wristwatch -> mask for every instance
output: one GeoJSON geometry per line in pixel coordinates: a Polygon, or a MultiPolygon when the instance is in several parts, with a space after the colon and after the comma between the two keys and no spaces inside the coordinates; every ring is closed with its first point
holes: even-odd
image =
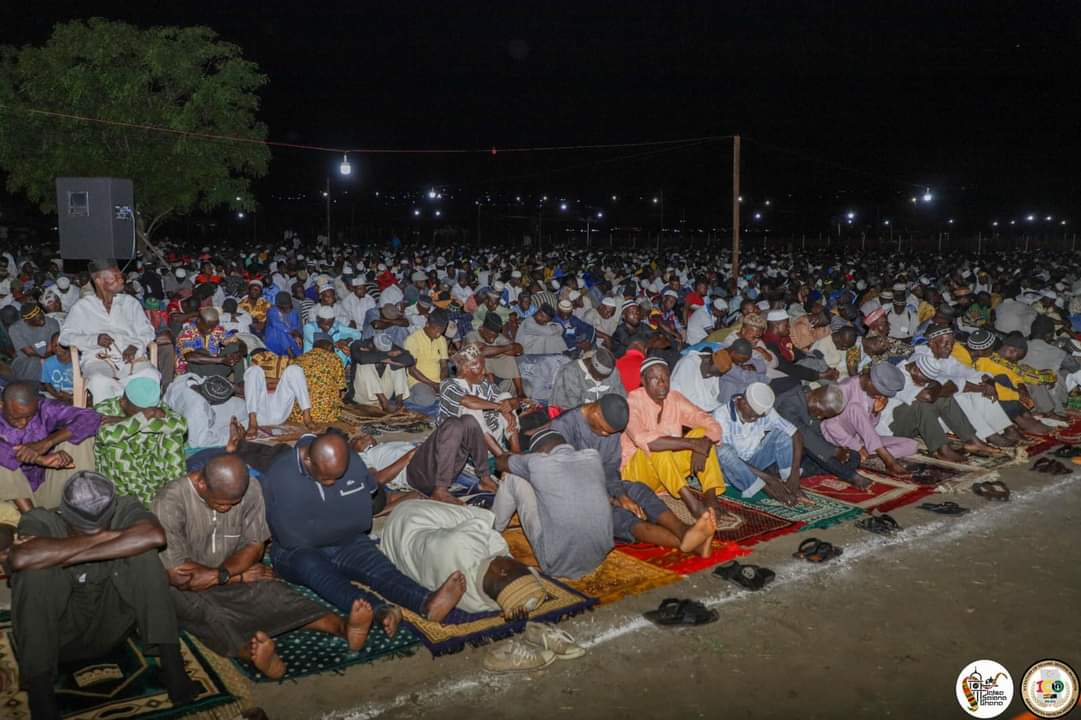
{"type": "Polygon", "coordinates": [[[227,568],[224,565],[218,568],[218,585],[224,585],[228,583],[231,577],[231,575],[227,568]]]}

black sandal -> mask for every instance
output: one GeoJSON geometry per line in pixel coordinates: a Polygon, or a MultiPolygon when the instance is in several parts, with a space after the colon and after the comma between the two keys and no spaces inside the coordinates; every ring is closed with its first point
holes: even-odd
{"type": "Polygon", "coordinates": [[[1081,457],[1081,446],[1065,446],[1058,449],[1054,452],[1054,456],[1061,458],[1068,458],[1081,457]]]}
{"type": "Polygon", "coordinates": [[[883,514],[884,515],[873,515],[862,519],[856,522],[856,527],[880,535],[891,535],[901,530],[901,527],[891,516],[883,514]]]}
{"type": "Polygon", "coordinates": [[[801,542],[793,556],[797,558],[806,560],[813,563],[821,563],[839,556],[843,553],[841,548],[835,546],[831,543],[825,541],[821,541],[816,538],[809,538],[801,542]]]}
{"type": "Polygon", "coordinates": [[[772,570],[755,565],[743,565],[734,560],[717,567],[713,572],[715,576],[731,581],[749,590],[756,591],[762,589],[775,578],[775,574],[772,570]]]}
{"type": "Polygon", "coordinates": [[[939,514],[948,515],[961,515],[969,512],[968,508],[963,507],[952,501],[947,501],[940,503],[924,503],[918,506],[918,508],[939,514]]]}
{"type": "Polygon", "coordinates": [[[669,598],[662,601],[657,610],[648,611],[644,613],[644,617],[651,622],[660,626],[697,626],[717,622],[719,615],[716,610],[708,609],[699,601],[685,599],[669,598]]]}
{"type": "Polygon", "coordinates": [[[1008,501],[1010,498],[1010,489],[1001,481],[996,481],[990,482],[984,482],[976,483],[971,487],[974,493],[989,500],[998,501],[1008,501]]]}

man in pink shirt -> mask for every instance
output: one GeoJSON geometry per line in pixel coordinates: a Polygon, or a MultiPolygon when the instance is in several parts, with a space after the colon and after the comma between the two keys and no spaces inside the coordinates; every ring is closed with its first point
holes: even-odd
{"type": "Polygon", "coordinates": [[[662,358],[652,357],[644,360],[640,369],[642,386],[628,394],[629,420],[621,438],[621,474],[624,480],[642,482],[656,491],[665,490],[674,497],[679,497],[696,517],[711,509],[720,509],[716,497],[724,492],[725,481],[717,459],[715,445],[721,441],[721,427],[713,417],[696,406],[677,391],[669,389],[669,366],[662,358]],[[701,487],[702,497],[693,491],[687,481],[695,476],[701,487]],[[683,427],[691,428],[684,436],[683,427]]]}

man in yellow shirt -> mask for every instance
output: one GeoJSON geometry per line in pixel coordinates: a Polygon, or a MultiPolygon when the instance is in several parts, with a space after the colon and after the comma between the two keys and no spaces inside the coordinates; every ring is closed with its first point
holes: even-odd
{"type": "MultiPolygon", "coordinates": [[[[1051,434],[1051,428],[1043,424],[1032,415],[1031,411],[1035,406],[1023,377],[1002,362],[1002,358],[994,351],[998,340],[991,331],[980,329],[970,335],[966,344],[974,367],[978,371],[994,378],[1000,405],[1017,427],[1031,435],[1045,436],[1051,434]]],[[[1019,333],[1009,335],[1003,342],[1004,348],[1027,349],[1027,343],[1019,333]]]]}
{"type": "Polygon", "coordinates": [[[408,409],[434,416],[438,409],[440,383],[449,376],[448,365],[448,348],[446,339],[443,335],[448,324],[449,318],[446,310],[438,309],[430,313],[425,326],[409,335],[405,340],[404,349],[412,355],[417,363],[407,369],[410,393],[404,404],[408,409]]]}

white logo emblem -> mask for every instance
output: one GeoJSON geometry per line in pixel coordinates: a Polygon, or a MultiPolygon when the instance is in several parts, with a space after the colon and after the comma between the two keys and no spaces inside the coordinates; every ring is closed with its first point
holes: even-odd
{"type": "Polygon", "coordinates": [[[1012,678],[1004,666],[992,660],[978,660],[966,666],[959,674],[955,688],[957,699],[961,707],[973,717],[980,718],[994,718],[1004,713],[1012,701],[1014,690],[1012,678]]]}
{"type": "Polygon", "coordinates": [[[1057,660],[1047,659],[1038,662],[1031,666],[1025,674],[1020,686],[1023,700],[1028,709],[1035,715],[1041,718],[1059,718],[1070,712],[1078,702],[1079,688],[1077,675],[1069,665],[1057,660]]]}

